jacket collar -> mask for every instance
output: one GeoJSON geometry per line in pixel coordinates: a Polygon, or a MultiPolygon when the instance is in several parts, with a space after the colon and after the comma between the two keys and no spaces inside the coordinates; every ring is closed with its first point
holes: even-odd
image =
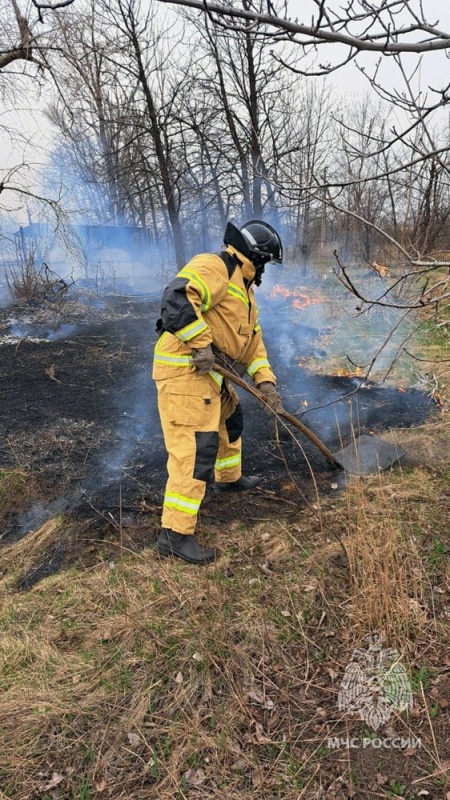
{"type": "Polygon", "coordinates": [[[245,281],[252,282],[255,277],[255,268],[251,261],[247,258],[239,251],[235,248],[230,245],[227,245],[226,252],[234,256],[237,260],[240,265],[242,270],[242,274],[245,281]]]}

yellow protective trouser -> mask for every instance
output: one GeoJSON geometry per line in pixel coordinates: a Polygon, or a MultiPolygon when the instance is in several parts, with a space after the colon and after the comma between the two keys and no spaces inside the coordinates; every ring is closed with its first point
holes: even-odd
{"type": "Polygon", "coordinates": [[[158,406],[168,458],[167,464],[168,476],[163,505],[162,526],[182,534],[194,534],[198,512],[206,490],[206,483],[213,473],[217,482],[233,482],[241,477],[241,448],[242,414],[237,395],[231,387],[225,385],[220,394],[214,389],[208,376],[190,372],[187,376],[180,376],[165,380],[156,381],[158,393],[158,406]]]}

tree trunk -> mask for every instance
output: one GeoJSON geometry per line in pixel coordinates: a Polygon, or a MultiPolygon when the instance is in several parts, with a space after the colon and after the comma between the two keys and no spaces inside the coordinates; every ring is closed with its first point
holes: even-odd
{"type": "MultiPolygon", "coordinates": [[[[175,197],[175,187],[171,178],[169,160],[165,152],[159,126],[157,113],[151,89],[148,82],[140,45],[135,26],[135,21],[131,11],[129,18],[124,20],[127,25],[131,39],[138,69],[138,77],[144,94],[147,110],[151,125],[151,133],[154,144],[161,177],[174,244],[176,264],[179,268],[186,262],[184,238],[179,217],[178,209],[175,197]]],[[[125,15],[122,8],[122,15],[125,15]]]]}

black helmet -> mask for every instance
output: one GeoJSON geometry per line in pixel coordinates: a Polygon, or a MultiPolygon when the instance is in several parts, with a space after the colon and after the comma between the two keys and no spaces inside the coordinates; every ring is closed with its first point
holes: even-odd
{"type": "Polygon", "coordinates": [[[248,243],[251,254],[253,256],[252,261],[256,258],[259,263],[266,263],[270,261],[282,263],[283,251],[281,240],[275,229],[269,224],[260,220],[250,220],[241,227],[240,231],[248,243]]]}
{"type": "Polygon", "coordinates": [[[228,222],[224,236],[224,243],[234,247],[251,261],[257,267],[263,267],[268,261],[282,262],[283,252],[282,244],[279,235],[271,225],[260,220],[250,220],[239,229],[232,223],[228,222]]]}

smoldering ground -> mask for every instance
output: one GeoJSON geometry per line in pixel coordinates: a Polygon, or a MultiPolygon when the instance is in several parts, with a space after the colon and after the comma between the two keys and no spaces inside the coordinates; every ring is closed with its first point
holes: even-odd
{"type": "MultiPolygon", "coordinates": [[[[159,312],[159,301],[115,296],[104,298],[97,309],[74,301],[62,306],[46,328],[44,310],[3,309],[0,327],[0,379],[1,421],[0,465],[4,469],[20,468],[33,477],[35,487],[24,496],[21,508],[13,506],[3,519],[2,541],[6,544],[28,533],[59,512],[98,521],[121,510],[137,515],[142,501],[158,515],[166,473],[166,455],[157,411],[155,387],[151,379],[152,350],[156,338],[155,325],[159,312]]],[[[304,422],[333,449],[349,441],[353,430],[358,434],[418,424],[434,409],[429,396],[413,387],[405,391],[349,376],[319,374],[305,366],[309,358],[327,360],[327,343],[332,334],[343,337],[338,322],[323,311],[323,301],[292,305],[288,296],[276,299],[269,284],[264,292],[259,289],[260,317],[269,354],[287,410],[304,416],[304,422]]],[[[275,436],[273,422],[250,396],[240,391],[245,417],[243,471],[263,475],[262,489],[275,493],[263,514],[278,514],[276,499],[289,474],[305,494],[312,485],[311,469],[325,491],[332,485],[329,469],[322,455],[306,440],[282,426],[275,436]]],[[[218,503],[207,495],[206,514],[211,503],[222,518],[247,513],[240,503],[218,503]]],[[[52,563],[57,569],[66,561],[60,547],[52,563]]],[[[320,297],[312,284],[303,291],[304,297],[320,297]]],[[[145,536],[149,545],[156,534],[157,523],[145,536]]]]}

